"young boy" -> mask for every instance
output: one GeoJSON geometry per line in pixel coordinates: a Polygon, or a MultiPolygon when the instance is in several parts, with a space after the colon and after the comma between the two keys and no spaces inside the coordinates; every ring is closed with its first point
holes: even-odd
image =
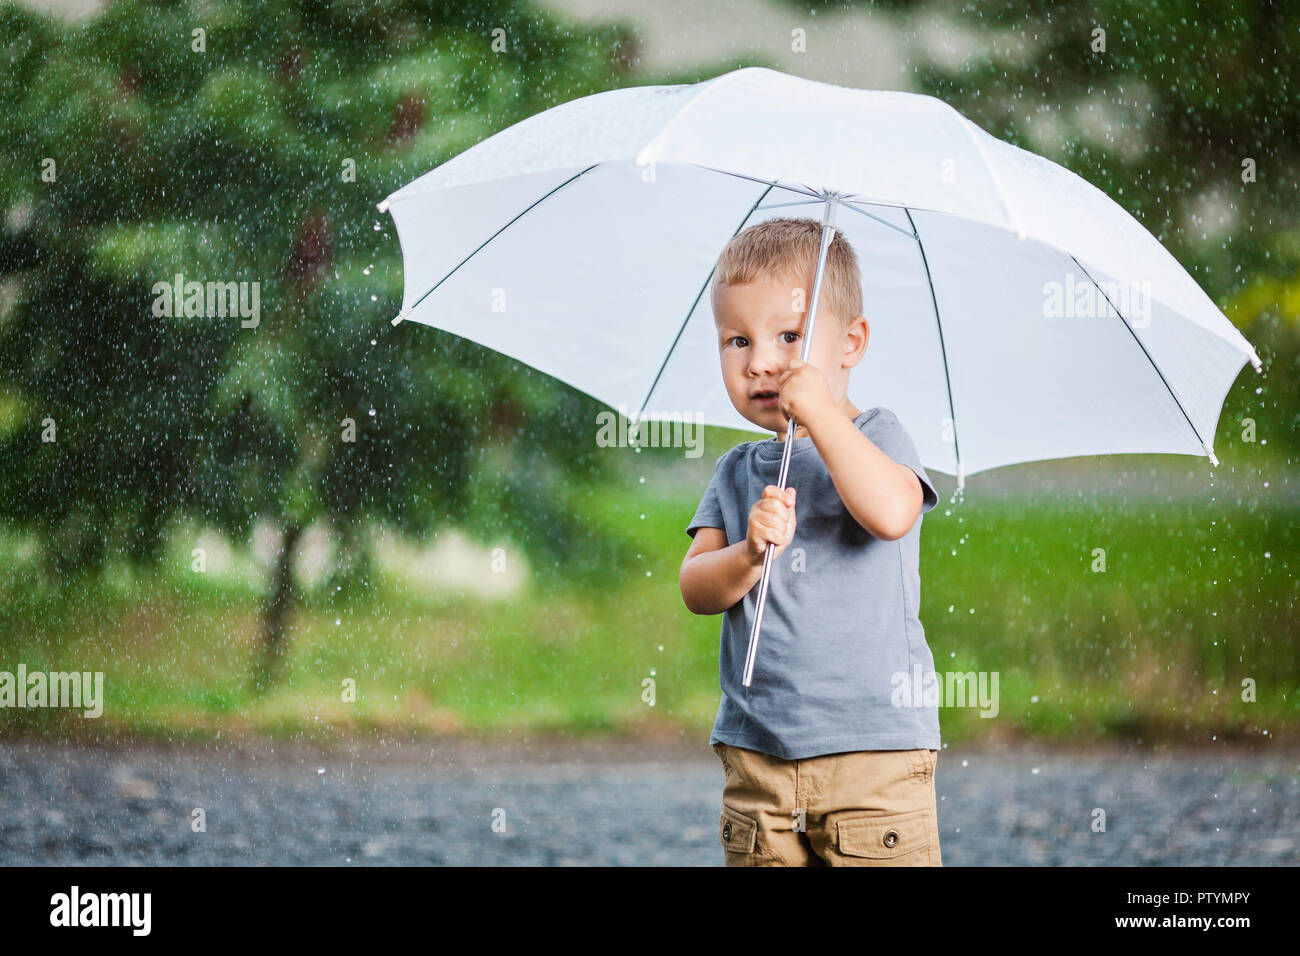
{"type": "Polygon", "coordinates": [[[899,684],[934,669],[918,614],[920,517],[939,500],[909,436],[893,412],[879,407],[860,412],[846,397],[849,372],[861,359],[869,342],[856,254],[838,232],[829,249],[808,363],[799,359],[821,234],[819,221],[785,218],[754,225],[730,240],[718,261],[711,295],[723,378],[730,399],[744,417],[777,437],[742,444],[723,454],[686,533],[694,538],[680,570],[680,586],[687,608],[698,614],[723,614],[720,650],[721,702],[710,741],[726,772],[719,832],[727,865],[941,865],[933,774],[940,742],[937,707],[895,706],[899,684]],[[751,687],[741,681],[767,542],[776,545],[751,687]],[[776,486],[790,416],[797,424],[785,492],[776,486]]]}

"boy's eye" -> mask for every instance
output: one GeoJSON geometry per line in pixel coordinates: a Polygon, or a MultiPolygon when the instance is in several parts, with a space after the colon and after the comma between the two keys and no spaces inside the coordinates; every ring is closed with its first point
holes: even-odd
{"type": "MultiPolygon", "coordinates": [[[[728,345],[735,343],[740,347],[744,347],[748,341],[742,336],[733,336],[724,343],[728,345]]],[[[785,344],[792,344],[800,338],[800,333],[791,331],[787,331],[780,334],[784,336],[792,337],[785,340],[785,344]]]]}

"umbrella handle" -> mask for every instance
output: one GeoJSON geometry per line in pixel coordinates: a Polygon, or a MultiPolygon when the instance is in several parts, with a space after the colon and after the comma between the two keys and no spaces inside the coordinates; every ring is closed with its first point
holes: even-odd
{"type": "MultiPolygon", "coordinates": [[[[840,197],[838,193],[828,192],[823,194],[826,205],[822,223],[822,234],[808,316],[801,352],[801,360],[807,362],[810,354],[812,337],[828,251],[835,234],[834,225],[835,213],[840,197]]],[[[765,550],[763,569],[760,580],[742,680],[742,685],[747,688],[751,685],[762,618],[765,607],[775,549],[775,544],[769,541],[765,550]]],[[[796,428],[796,421],[789,417],[778,480],[778,489],[785,490],[796,428]]]]}

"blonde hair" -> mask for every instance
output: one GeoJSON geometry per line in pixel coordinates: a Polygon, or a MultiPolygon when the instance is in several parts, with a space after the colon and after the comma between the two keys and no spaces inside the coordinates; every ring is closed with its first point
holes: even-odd
{"type": "MultiPolygon", "coordinates": [[[[820,221],[808,218],[774,218],[749,227],[733,237],[722,251],[715,267],[714,286],[746,284],[762,276],[803,282],[814,274],[821,243],[822,227],[820,221]]],[[[861,314],[863,310],[860,270],[856,254],[841,232],[837,229],[829,247],[819,302],[818,318],[824,317],[828,310],[840,319],[841,331],[847,328],[851,319],[861,314]]],[[[812,288],[805,289],[805,307],[811,304],[812,288]]]]}

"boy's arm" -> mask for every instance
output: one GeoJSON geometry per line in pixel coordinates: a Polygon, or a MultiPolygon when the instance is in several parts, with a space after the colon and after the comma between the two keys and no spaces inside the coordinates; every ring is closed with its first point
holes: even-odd
{"type": "Polygon", "coordinates": [[[683,561],[679,576],[679,584],[686,607],[693,613],[707,615],[722,613],[740,601],[758,582],[762,574],[762,563],[754,564],[747,553],[747,543],[744,539],[729,547],[723,529],[705,526],[697,529],[692,544],[683,561]]]}
{"type": "Polygon", "coordinates": [[[848,418],[836,408],[830,407],[813,420],[804,423],[829,472],[836,489],[849,512],[861,526],[875,537],[894,541],[908,533],[921,511],[924,498],[920,480],[911,468],[895,461],[877,446],[848,418]]]}

